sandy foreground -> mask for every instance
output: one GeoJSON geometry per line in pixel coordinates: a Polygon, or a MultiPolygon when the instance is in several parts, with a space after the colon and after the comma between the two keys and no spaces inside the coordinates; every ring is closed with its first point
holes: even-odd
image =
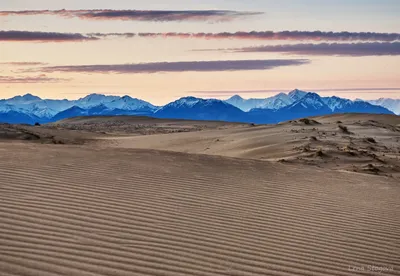
{"type": "Polygon", "coordinates": [[[395,116],[339,115],[285,123],[275,126],[258,126],[212,122],[167,121],[142,118],[83,118],[68,120],[52,126],[32,127],[2,125],[0,131],[0,275],[258,275],[400,275],[400,183],[399,179],[400,119],[395,116]],[[347,127],[345,132],[339,125],[347,127]]]}

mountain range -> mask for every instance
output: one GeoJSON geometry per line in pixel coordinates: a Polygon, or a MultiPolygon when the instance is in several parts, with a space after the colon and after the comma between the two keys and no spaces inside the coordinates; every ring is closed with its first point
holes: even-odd
{"type": "Polygon", "coordinates": [[[296,119],[303,117],[341,113],[368,113],[387,114],[400,113],[400,99],[381,99],[370,101],[366,101],[358,99],[354,101],[337,97],[322,97],[316,93],[303,91],[296,89],[288,93],[280,93],[272,97],[261,99],[244,99],[237,95],[225,100],[195,98],[197,97],[183,97],[164,106],[156,106],[148,102],[128,96],[108,96],[100,94],[91,94],[77,100],[62,100],[42,99],[36,96],[29,94],[8,99],[0,100],[0,122],[32,124],[37,123],[47,123],[78,116],[107,115],[142,115],[160,118],[167,118],[201,120],[212,120],[257,123],[276,123],[287,120],[296,119]]]}
{"type": "Polygon", "coordinates": [[[367,101],[369,102],[369,103],[387,108],[388,109],[395,113],[395,114],[400,115],[400,99],[383,98],[379,98],[381,99],[367,101]]]}

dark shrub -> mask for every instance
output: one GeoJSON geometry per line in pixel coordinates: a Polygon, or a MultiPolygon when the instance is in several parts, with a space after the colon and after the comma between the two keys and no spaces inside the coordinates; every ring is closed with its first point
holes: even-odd
{"type": "Polygon", "coordinates": [[[325,156],[325,155],[322,150],[323,149],[319,148],[316,153],[316,156],[321,157],[325,156]]]}
{"type": "Polygon", "coordinates": [[[299,119],[299,122],[304,123],[306,125],[316,125],[321,124],[317,121],[312,119],[306,118],[302,118],[304,119],[299,119]]]}
{"type": "Polygon", "coordinates": [[[365,137],[365,141],[369,142],[370,143],[375,143],[373,144],[377,143],[375,139],[371,137],[367,137],[366,139],[365,137]]]}
{"type": "Polygon", "coordinates": [[[352,133],[348,130],[347,126],[341,125],[339,125],[339,129],[344,133],[346,134],[350,134],[352,133]]]}
{"type": "Polygon", "coordinates": [[[309,125],[311,123],[310,120],[311,119],[305,118],[301,119],[298,121],[305,123],[303,124],[309,125]]]}

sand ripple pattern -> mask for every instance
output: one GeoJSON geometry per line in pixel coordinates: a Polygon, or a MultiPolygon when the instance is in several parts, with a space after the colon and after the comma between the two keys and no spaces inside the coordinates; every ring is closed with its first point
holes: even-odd
{"type": "Polygon", "coordinates": [[[222,157],[146,150],[94,149],[72,146],[0,144],[0,275],[21,275],[34,276],[75,275],[80,276],[107,275],[112,276],[145,275],[173,276],[186,275],[206,276],[211,275],[372,275],[400,275],[400,185],[388,178],[283,165],[257,161],[222,157]],[[369,271],[371,265],[386,270],[381,273],[369,271]]]}

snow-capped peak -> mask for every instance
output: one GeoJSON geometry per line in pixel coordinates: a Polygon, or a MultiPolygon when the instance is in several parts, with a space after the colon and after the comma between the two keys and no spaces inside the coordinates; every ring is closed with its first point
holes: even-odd
{"type": "Polygon", "coordinates": [[[372,104],[384,107],[390,110],[395,113],[395,114],[400,115],[400,99],[382,98],[380,98],[376,100],[372,100],[366,101],[372,104]]]}
{"type": "Polygon", "coordinates": [[[7,100],[7,102],[12,103],[17,103],[26,104],[37,101],[41,101],[41,98],[33,95],[29,93],[22,96],[16,96],[7,100]]]}
{"type": "Polygon", "coordinates": [[[118,96],[107,96],[102,94],[98,94],[94,93],[94,94],[87,95],[87,96],[76,101],[76,103],[79,107],[88,108],[100,105],[100,104],[112,102],[114,100],[120,99],[120,97],[118,96]]]}
{"type": "Polygon", "coordinates": [[[244,99],[239,95],[235,95],[226,100],[229,101],[229,100],[232,101],[243,101],[244,99]]]}
{"type": "Polygon", "coordinates": [[[195,105],[197,103],[202,100],[202,99],[190,96],[186,97],[184,97],[177,100],[170,104],[176,107],[183,107],[181,106],[191,107],[195,105]]]}
{"type": "Polygon", "coordinates": [[[326,107],[327,107],[320,96],[319,95],[315,93],[309,92],[310,93],[306,93],[306,95],[298,100],[293,104],[293,106],[300,105],[306,108],[320,109],[326,107]]]}
{"type": "Polygon", "coordinates": [[[259,107],[261,108],[266,109],[272,109],[276,110],[289,105],[293,103],[295,101],[294,100],[284,93],[280,93],[276,95],[265,99],[263,104],[259,107]]]}
{"type": "Polygon", "coordinates": [[[111,96],[102,94],[92,93],[94,94],[90,94],[84,97],[79,99],[78,101],[84,101],[88,102],[93,101],[110,100],[114,100],[120,98],[119,96],[111,96]]]}
{"type": "Polygon", "coordinates": [[[151,104],[145,101],[138,99],[137,99],[126,95],[122,97],[112,101],[104,104],[109,108],[114,109],[132,110],[147,109],[155,109],[155,107],[151,104]]]}
{"type": "Polygon", "coordinates": [[[347,99],[341,98],[334,96],[330,97],[323,97],[322,99],[325,104],[333,111],[343,108],[346,105],[350,104],[352,101],[347,99]]]}
{"type": "Polygon", "coordinates": [[[295,101],[297,101],[304,97],[306,94],[307,96],[307,92],[299,90],[300,89],[294,89],[294,90],[288,93],[288,96],[295,101]]]}

